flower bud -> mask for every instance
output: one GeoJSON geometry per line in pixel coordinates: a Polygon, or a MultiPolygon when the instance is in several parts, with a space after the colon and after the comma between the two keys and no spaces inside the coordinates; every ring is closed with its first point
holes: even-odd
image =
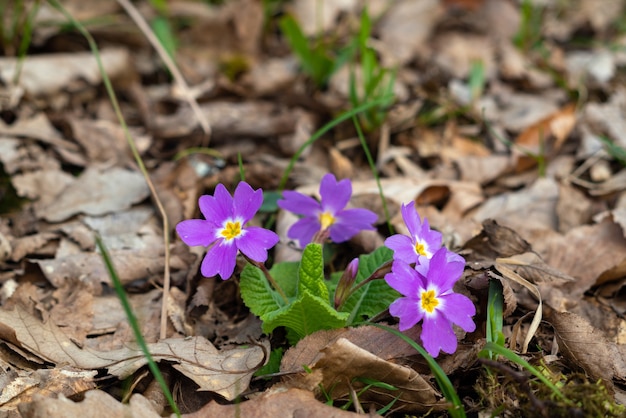
{"type": "Polygon", "coordinates": [[[359,258],[354,258],[348,265],[339,281],[335,291],[334,300],[334,304],[335,308],[340,307],[344,303],[346,298],[350,295],[350,291],[356,279],[359,263],[359,258]]]}

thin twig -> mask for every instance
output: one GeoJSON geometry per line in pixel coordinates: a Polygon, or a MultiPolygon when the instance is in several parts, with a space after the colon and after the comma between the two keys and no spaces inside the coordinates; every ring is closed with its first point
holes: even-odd
{"type": "Polygon", "coordinates": [[[146,21],[133,4],[126,0],[117,0],[131,18],[146,37],[150,43],[157,52],[159,56],[173,77],[182,94],[183,98],[187,101],[200,125],[207,139],[203,146],[207,146],[211,135],[211,127],[206,117],[202,112],[198,103],[177,66],[156,36],[146,21]]]}

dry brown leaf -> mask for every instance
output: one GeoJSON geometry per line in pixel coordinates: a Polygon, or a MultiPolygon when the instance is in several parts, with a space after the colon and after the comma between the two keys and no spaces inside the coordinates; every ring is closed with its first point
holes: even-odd
{"type": "Polygon", "coordinates": [[[564,284],[562,288],[574,302],[593,286],[621,277],[610,273],[618,274],[626,261],[626,241],[621,227],[608,218],[597,224],[580,226],[571,230],[566,235],[553,234],[533,241],[533,249],[552,267],[575,278],[575,282],[564,284]]]}
{"type": "Polygon", "coordinates": [[[576,281],[576,279],[567,274],[548,265],[543,261],[539,255],[531,251],[521,254],[517,254],[496,260],[499,264],[507,266],[517,273],[521,275],[526,279],[535,284],[546,282],[550,282],[551,284],[556,286],[560,283],[576,281]]]}
{"type": "Polygon", "coordinates": [[[363,415],[339,409],[325,404],[315,399],[313,392],[292,388],[286,390],[282,389],[265,391],[260,397],[244,402],[228,405],[221,405],[213,400],[197,412],[183,415],[186,418],[229,417],[262,418],[274,417],[287,418],[350,418],[363,417],[363,415]]]}
{"type": "Polygon", "coordinates": [[[518,231],[526,231],[532,229],[556,229],[558,222],[556,215],[556,207],[558,196],[558,186],[555,180],[551,178],[539,178],[529,187],[518,191],[499,194],[488,199],[474,211],[473,218],[479,221],[491,218],[496,220],[500,223],[512,227],[518,231]]]}
{"type": "Polygon", "coordinates": [[[433,0],[404,0],[394,2],[378,23],[378,32],[383,45],[380,49],[384,66],[401,66],[415,57],[415,55],[426,48],[426,42],[437,24],[444,15],[444,10],[440,2],[433,0]]]}
{"type": "Polygon", "coordinates": [[[425,412],[432,410],[444,410],[447,404],[438,392],[418,373],[413,369],[389,362],[361,348],[344,338],[340,338],[322,349],[324,356],[311,367],[313,373],[302,373],[291,377],[283,384],[289,387],[305,388],[309,390],[317,390],[320,385],[332,399],[349,399],[351,388],[358,391],[366,385],[358,378],[365,378],[383,382],[394,386],[400,390],[392,391],[380,388],[372,388],[358,397],[362,403],[372,402],[379,407],[386,405],[399,396],[395,406],[408,413],[425,412]]]}
{"type": "Polygon", "coordinates": [[[84,213],[92,215],[102,215],[108,213],[127,209],[133,204],[144,200],[149,194],[149,190],[143,177],[139,172],[114,167],[104,170],[93,168],[89,168],[77,179],[71,184],[65,188],[58,198],[45,207],[39,208],[37,215],[51,222],[61,221],[79,213],[84,213]]]}
{"type": "Polygon", "coordinates": [[[614,378],[624,379],[626,375],[626,360],[617,345],[608,341],[603,333],[577,314],[566,312],[554,312],[549,319],[554,327],[556,336],[561,352],[575,365],[582,368],[593,380],[602,379],[612,393],[614,378]]]}
{"type": "Polygon", "coordinates": [[[534,155],[554,156],[568,137],[576,124],[576,104],[570,104],[528,127],[515,139],[512,155],[517,159],[516,168],[517,172],[521,172],[536,165],[537,161],[535,158],[527,156],[526,153],[531,153],[534,155]]]}
{"type": "Polygon", "coordinates": [[[21,405],[32,401],[36,398],[47,397],[56,397],[60,395],[69,397],[86,392],[88,390],[96,388],[95,378],[97,371],[87,371],[74,369],[70,367],[65,366],[52,369],[41,369],[30,372],[20,371],[18,376],[9,382],[3,382],[2,387],[2,392],[0,396],[0,411],[8,411],[16,409],[21,405]]]}
{"type": "MultiPolygon", "coordinates": [[[[363,326],[355,328],[348,328],[333,330],[322,330],[305,337],[294,347],[290,348],[285,354],[281,362],[281,372],[302,372],[302,365],[313,366],[323,355],[321,351],[326,347],[341,338],[347,339],[352,343],[384,360],[391,360],[416,355],[415,349],[399,338],[377,327],[369,326],[363,326]]],[[[417,339],[419,335],[415,327],[405,333],[410,337],[417,339]]]]}
{"type": "Polygon", "coordinates": [[[35,255],[41,248],[52,240],[59,238],[58,234],[51,232],[45,232],[37,234],[20,237],[12,241],[12,246],[13,250],[11,254],[11,261],[17,261],[22,260],[27,254],[31,255],[35,255]]]}
{"type": "Polygon", "coordinates": [[[513,229],[499,225],[494,219],[486,219],[482,224],[483,228],[479,234],[468,241],[464,246],[464,250],[471,251],[470,255],[465,257],[470,261],[488,261],[495,262],[495,258],[506,257],[510,257],[519,254],[525,253],[531,250],[531,245],[516,233],[513,229]]]}
{"type": "Polygon", "coordinates": [[[590,220],[592,212],[592,202],[586,195],[576,188],[568,184],[559,184],[559,196],[556,208],[558,219],[558,232],[565,233],[581,224],[587,224],[590,220]]]}
{"type": "Polygon", "coordinates": [[[160,416],[153,408],[150,402],[145,398],[137,393],[131,396],[129,404],[123,404],[105,392],[98,390],[90,390],[85,395],[85,399],[80,402],[74,402],[61,395],[57,399],[48,397],[37,397],[32,402],[21,404],[18,408],[22,418],[70,417],[99,418],[116,418],[130,416],[137,418],[159,418],[160,416]]]}
{"type": "MultiPolygon", "coordinates": [[[[93,54],[89,52],[75,52],[66,54],[49,54],[27,55],[19,79],[19,85],[32,97],[49,96],[64,90],[68,85],[79,80],[92,86],[100,83],[102,78],[99,70],[98,63],[93,54]],[[54,68],[54,77],[50,76],[50,68],[54,68]]],[[[100,51],[100,57],[106,73],[112,79],[119,79],[127,75],[132,69],[129,50],[125,48],[108,48],[100,51]]],[[[21,68],[17,64],[18,59],[13,57],[1,57],[0,62],[0,77],[5,85],[11,85],[16,69],[21,68]]]]}
{"type": "MultiPolygon", "coordinates": [[[[140,349],[129,344],[125,348],[102,352],[78,346],[72,341],[51,321],[44,323],[18,307],[11,311],[0,310],[0,338],[16,348],[41,358],[53,364],[66,365],[85,370],[107,369],[110,374],[122,379],[129,376],[147,363],[146,359],[140,349]]],[[[173,363],[173,367],[198,384],[199,390],[216,392],[230,401],[246,389],[253,374],[266,360],[267,347],[256,346],[219,351],[209,341],[202,337],[194,337],[186,339],[168,339],[147,345],[155,361],[167,361],[173,363]]]]}
{"type": "Polygon", "coordinates": [[[358,0],[318,0],[314,2],[307,0],[295,0],[289,10],[297,19],[301,29],[306,36],[318,35],[336,26],[337,19],[341,13],[354,13],[358,4],[358,0]]]}

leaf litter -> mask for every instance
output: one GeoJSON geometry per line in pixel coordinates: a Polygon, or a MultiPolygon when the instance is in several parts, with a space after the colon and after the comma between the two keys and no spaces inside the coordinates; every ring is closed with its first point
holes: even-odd
{"type": "MultiPolygon", "coordinates": [[[[352,205],[375,211],[379,228],[338,247],[331,265],[379,247],[388,235],[385,209],[396,232],[405,232],[399,205],[412,201],[451,248],[459,249],[468,262],[457,289],[477,303],[477,331],[460,335],[460,350],[437,360],[463,395],[468,413],[493,413],[498,404],[482,397],[484,377],[477,355],[485,343],[489,279],[501,282],[504,294],[503,331],[512,349],[562,382],[582,372],[587,384],[602,383],[609,400],[626,403],[626,329],[624,300],[626,255],[624,158],[606,143],[625,148],[623,23],[624,3],[580,0],[566,9],[559,2],[445,1],[370,2],[373,32],[368,42],[385,66],[396,68],[395,97],[385,124],[366,135],[380,173],[387,210],[380,203],[379,190],[352,126],[342,123],[303,151],[288,179],[287,187],[314,196],[325,172],[353,179],[352,205]],[[588,45],[573,42],[587,35],[588,45]]],[[[411,348],[375,327],[315,332],[287,350],[274,376],[264,379],[252,377],[276,347],[288,348],[280,330],[264,336],[260,323],[243,304],[236,284],[199,276],[202,252],[172,241],[170,267],[172,279],[166,339],[159,340],[160,306],[165,265],[162,224],[106,96],[96,61],[76,33],[65,31],[57,24],[37,25],[19,77],[15,45],[6,37],[1,58],[0,171],[0,361],[5,372],[0,380],[0,410],[9,417],[117,415],[162,416],[171,413],[153,397],[145,366],[93,240],[99,232],[111,254],[152,353],[174,387],[185,388],[176,395],[185,415],[300,416],[354,416],[338,407],[352,402],[357,392],[361,411],[375,411],[393,403],[387,415],[420,414],[448,407],[427,366],[411,348]],[[373,380],[387,384],[361,392],[373,380]],[[132,389],[123,389],[122,379],[130,379],[132,389]]],[[[239,158],[247,181],[256,189],[276,190],[291,158],[316,130],[351,105],[347,67],[331,75],[327,86],[318,90],[302,72],[279,29],[278,16],[289,11],[301,21],[304,33],[323,42],[344,42],[359,24],[360,2],[325,2],[320,10],[314,0],[297,0],[288,5],[247,1],[229,0],[222,6],[180,1],[169,3],[169,16],[180,41],[175,57],[212,131],[208,143],[187,101],[172,83],[142,33],[115,2],[84,7],[77,1],[63,2],[76,18],[103,20],[90,29],[100,44],[103,64],[122,100],[122,109],[172,225],[196,217],[196,199],[222,183],[231,190],[240,178],[239,158]]],[[[512,416],[524,416],[528,396],[523,387],[534,380],[508,363],[496,378],[520,388],[502,396],[512,416]]],[[[273,222],[282,242],[273,255],[274,262],[299,258],[285,233],[296,219],[279,210],[276,219],[261,216],[254,223],[273,222]]],[[[64,22],[45,2],[34,19],[38,22],[64,22]]],[[[141,12],[153,17],[148,4],[141,3],[141,12]]],[[[409,331],[418,342],[419,327],[409,331]]]]}

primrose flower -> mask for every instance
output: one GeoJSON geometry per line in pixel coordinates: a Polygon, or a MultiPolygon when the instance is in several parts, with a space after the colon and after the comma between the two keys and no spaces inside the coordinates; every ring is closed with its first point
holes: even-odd
{"type": "Polygon", "coordinates": [[[402,205],[401,210],[402,216],[409,232],[410,236],[399,234],[392,235],[385,240],[385,246],[394,251],[394,260],[400,260],[410,264],[421,264],[432,257],[442,246],[442,233],[431,230],[427,218],[422,222],[419,215],[414,207],[414,201],[406,205],[402,205]]]}
{"type": "Polygon", "coordinates": [[[440,350],[450,354],[455,353],[457,346],[457,339],[452,327],[454,323],[467,332],[475,331],[476,326],[472,319],[476,312],[475,306],[467,296],[453,292],[453,285],[461,276],[465,263],[458,260],[448,261],[447,249],[441,247],[432,257],[426,265],[417,265],[415,269],[405,262],[400,260],[394,260],[391,273],[386,274],[385,279],[388,284],[404,296],[399,298],[390,305],[389,312],[394,316],[399,318],[399,330],[404,331],[414,326],[423,319],[421,338],[425,350],[434,357],[438,356],[440,350]]]}
{"type": "Polygon", "coordinates": [[[299,241],[300,246],[304,247],[311,242],[315,234],[328,229],[331,240],[336,243],[347,241],[362,230],[374,230],[373,224],[377,219],[377,215],[369,210],[360,208],[350,209],[344,209],[350,200],[352,192],[352,186],[349,179],[337,181],[334,175],[329,173],[322,178],[320,186],[321,203],[309,196],[293,191],[283,191],[283,198],[276,202],[280,208],[304,216],[291,226],[288,232],[288,237],[299,241]]]}
{"type": "Polygon", "coordinates": [[[245,182],[240,182],[237,187],[233,198],[222,184],[218,184],[215,190],[214,196],[204,195],[199,198],[199,207],[206,220],[199,219],[185,220],[176,225],[176,231],[183,241],[190,246],[200,246],[210,247],[201,265],[201,271],[204,276],[211,277],[219,274],[224,281],[233,274],[236,263],[236,258],[239,251],[252,260],[263,263],[267,258],[267,250],[274,246],[280,239],[277,234],[264,228],[246,225],[254,216],[262,204],[263,196],[261,188],[255,191],[245,182]]]}

